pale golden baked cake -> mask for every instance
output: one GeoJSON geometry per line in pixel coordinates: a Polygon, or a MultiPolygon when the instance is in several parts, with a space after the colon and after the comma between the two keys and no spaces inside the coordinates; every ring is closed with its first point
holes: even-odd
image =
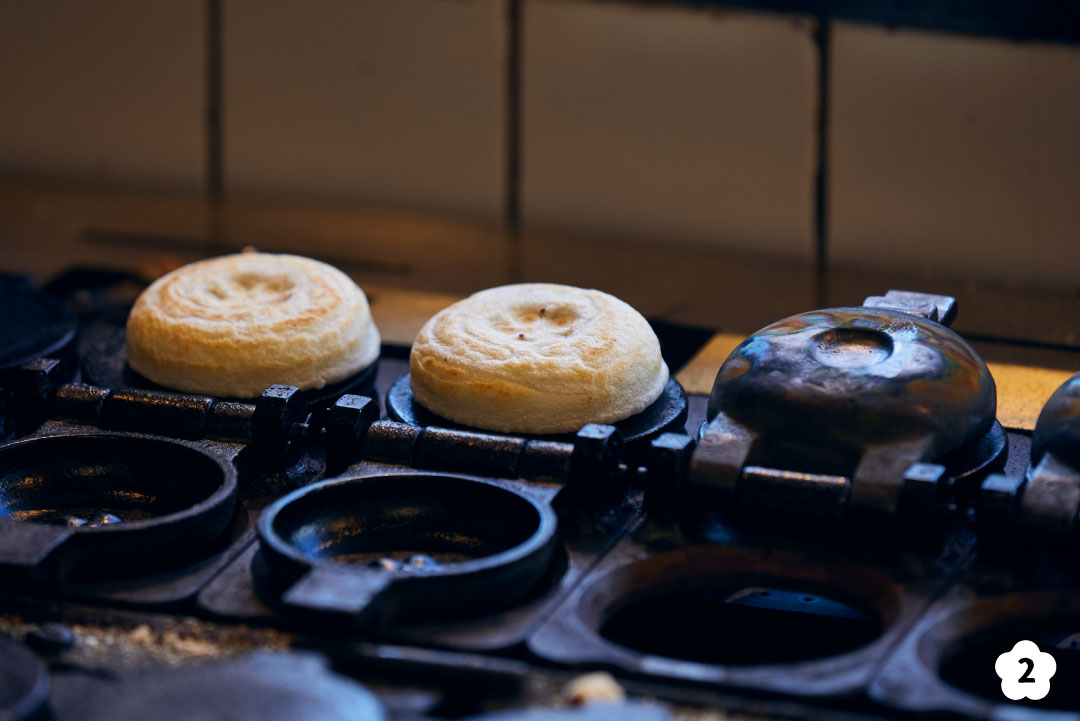
{"type": "Polygon", "coordinates": [[[429,320],[416,337],[410,355],[410,384],[416,400],[428,410],[460,424],[494,431],[539,434],[575,432],[588,423],[613,423],[643,411],[661,395],[669,376],[656,336],[644,318],[627,303],[600,291],[553,284],[516,284],[485,290],[447,307],[429,320]]]}
{"type": "Polygon", "coordinates": [[[129,316],[127,326],[127,360],[132,369],[160,385],[182,391],[229,397],[253,398],[274,382],[313,390],[344,379],[369,366],[379,355],[380,339],[364,293],[348,276],[330,265],[300,256],[249,252],[188,264],[158,279],[139,296],[129,316]]]}

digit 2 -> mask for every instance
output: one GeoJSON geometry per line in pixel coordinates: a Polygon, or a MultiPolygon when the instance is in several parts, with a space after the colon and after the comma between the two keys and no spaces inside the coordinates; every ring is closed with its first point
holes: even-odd
{"type": "Polygon", "coordinates": [[[1034,683],[1037,681],[1030,675],[1034,667],[1034,663],[1033,660],[1026,658],[1021,658],[1019,662],[1026,665],[1026,669],[1022,676],[1018,680],[1019,683],[1034,683]]]}

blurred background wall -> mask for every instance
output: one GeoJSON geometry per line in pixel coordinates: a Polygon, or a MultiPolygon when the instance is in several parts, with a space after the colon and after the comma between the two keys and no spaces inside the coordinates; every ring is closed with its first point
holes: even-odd
{"type": "MultiPolygon", "coordinates": [[[[182,237],[214,235],[214,204],[260,203],[271,212],[256,240],[293,227],[289,248],[344,253],[351,215],[336,215],[309,234],[295,217],[273,219],[274,207],[381,208],[517,232],[563,232],[628,247],[657,247],[767,259],[771,263],[894,271],[1080,292],[1080,50],[1049,32],[1015,39],[1001,33],[920,27],[814,16],[796,2],[794,12],[695,4],[573,0],[0,0],[0,169],[8,196],[8,257],[26,257],[62,205],[68,225],[182,237]],[[146,202],[34,200],[20,189],[39,182],[145,195],[146,202]]],[[[462,246],[501,265],[508,250],[462,246]]]]}

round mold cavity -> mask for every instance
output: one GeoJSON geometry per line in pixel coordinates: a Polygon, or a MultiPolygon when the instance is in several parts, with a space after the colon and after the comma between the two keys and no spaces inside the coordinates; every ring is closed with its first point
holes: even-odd
{"type": "Polygon", "coordinates": [[[885,576],[872,569],[851,564],[807,569],[807,573],[784,574],[775,564],[764,563],[755,569],[752,562],[708,546],[654,556],[616,569],[592,581],[582,595],[580,606],[585,622],[598,636],[624,653],[727,666],[752,666],[799,663],[856,652],[876,642],[893,624],[899,615],[899,591],[885,576]]]}
{"type": "Polygon", "coordinates": [[[0,516],[30,522],[77,527],[84,531],[107,533],[114,526],[128,529],[156,522],[165,522],[228,491],[225,472],[213,458],[189,447],[154,439],[107,436],[53,436],[23,441],[0,449],[0,516]]]}
{"type": "Polygon", "coordinates": [[[1030,707],[1047,710],[1077,712],[1080,708],[1080,687],[1073,680],[1080,677],[1080,620],[1076,617],[1033,617],[1026,619],[1013,619],[955,640],[947,646],[937,663],[937,671],[941,680],[950,687],[992,702],[1030,707]],[[1056,672],[1052,678],[1048,695],[1040,700],[1023,699],[1012,701],[1003,696],[1000,679],[995,670],[995,663],[999,655],[1012,650],[1014,645],[1021,640],[1033,641],[1042,652],[1051,654],[1056,661],[1056,672]]]}
{"type": "Polygon", "coordinates": [[[868,689],[870,698],[892,708],[934,717],[945,716],[1004,719],[1049,719],[1076,718],[1080,696],[1072,680],[1080,669],[1076,658],[1080,627],[1080,593],[1073,591],[1028,591],[964,600],[968,593],[952,595],[938,601],[899,643],[868,689]],[[1031,641],[1055,658],[1057,668],[1046,697],[1040,700],[1023,699],[1014,701],[1005,696],[995,668],[999,655],[1012,651],[1021,640],[1031,641]],[[1063,717],[1062,710],[1072,713],[1063,717]]]}
{"type": "Polygon", "coordinates": [[[837,655],[858,649],[874,641],[881,634],[881,619],[871,610],[865,611],[811,587],[786,588],[771,579],[719,579],[633,598],[612,609],[600,629],[600,634],[608,640],[637,652],[709,664],[748,665],[796,662],[837,655]]]}
{"type": "Polygon", "coordinates": [[[557,519],[550,506],[492,482],[440,474],[391,474],[330,480],[294,492],[271,505],[259,519],[258,528],[270,574],[288,583],[310,569],[327,568],[358,574],[386,574],[398,616],[452,616],[506,606],[528,594],[549,574],[556,545],[557,519]]]}
{"type": "Polygon", "coordinates": [[[111,576],[199,557],[219,539],[231,519],[236,505],[237,483],[233,465],[196,449],[170,440],[119,434],[91,434],[37,437],[19,440],[0,447],[0,518],[68,528],[75,533],[60,550],[75,554],[76,562],[68,570],[77,576],[91,574],[111,576]]]}
{"type": "Polygon", "coordinates": [[[522,496],[492,485],[454,477],[422,476],[391,476],[325,485],[282,505],[273,519],[273,534],[288,547],[290,553],[313,563],[331,562],[377,566],[383,559],[406,560],[419,554],[433,559],[432,570],[496,556],[526,543],[540,531],[544,520],[536,504],[522,496]]]}
{"type": "Polygon", "coordinates": [[[838,600],[833,591],[803,584],[787,584],[784,579],[721,577],[713,579],[696,579],[674,588],[647,591],[619,602],[607,610],[598,633],[607,640],[635,652],[707,664],[742,665],[790,663],[838,655],[864,647],[880,636],[883,622],[873,609],[861,609],[857,603],[838,600]]]}

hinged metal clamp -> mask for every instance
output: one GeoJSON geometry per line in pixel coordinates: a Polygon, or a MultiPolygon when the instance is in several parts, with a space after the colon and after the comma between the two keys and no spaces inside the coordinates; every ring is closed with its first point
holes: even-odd
{"type": "Polygon", "coordinates": [[[1032,436],[1031,461],[1033,465],[1024,476],[990,475],[982,485],[977,496],[977,526],[981,543],[987,549],[1000,551],[1038,548],[1049,551],[1080,551],[1080,372],[1067,380],[1048,399],[1041,412],[1032,436]]]}
{"type": "Polygon", "coordinates": [[[613,426],[591,424],[581,428],[573,442],[559,442],[436,427],[420,427],[379,419],[379,403],[368,397],[346,394],[318,413],[308,412],[303,392],[293,386],[271,385],[252,403],[219,400],[214,397],[136,389],[113,390],[85,384],[60,384],[58,367],[44,358],[22,368],[17,391],[37,406],[36,413],[59,421],[187,439],[201,439],[250,445],[258,462],[274,466],[285,462],[298,441],[326,447],[328,471],[338,472],[351,462],[362,459],[401,464],[414,467],[556,482],[580,487],[579,499],[610,499],[621,493],[633,472],[622,461],[622,438],[613,426]]]}
{"type": "Polygon", "coordinates": [[[1080,475],[1070,466],[1048,453],[1026,477],[992,474],[985,479],[980,489],[976,509],[977,528],[981,544],[989,550],[1024,549],[1037,548],[1054,551],[1075,551],[1080,549],[1080,475]]]}
{"type": "Polygon", "coordinates": [[[740,516],[785,524],[802,522],[813,524],[853,521],[871,524],[884,517],[903,523],[917,523],[927,529],[949,513],[943,482],[947,472],[944,466],[920,460],[926,443],[891,444],[887,449],[871,446],[865,451],[852,474],[818,473],[766,466],[748,461],[759,438],[744,428],[721,421],[707,425],[696,445],[688,435],[665,434],[652,442],[647,485],[648,509],[662,516],[672,516],[678,508],[729,508],[740,516]]]}

